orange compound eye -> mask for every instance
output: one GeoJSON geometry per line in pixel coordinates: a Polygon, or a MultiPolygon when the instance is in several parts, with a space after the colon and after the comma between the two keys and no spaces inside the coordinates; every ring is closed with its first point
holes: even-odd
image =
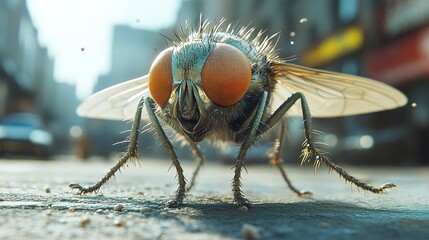
{"type": "Polygon", "coordinates": [[[156,58],[152,64],[150,69],[148,78],[149,88],[151,95],[157,104],[162,107],[166,104],[170,96],[172,89],[172,79],[171,60],[173,51],[172,47],[161,52],[156,58]]]}
{"type": "Polygon", "coordinates": [[[211,53],[204,64],[201,76],[202,80],[202,86],[207,96],[215,103],[222,106],[229,106],[238,102],[246,93],[251,81],[251,67],[246,55],[236,48],[227,44],[219,43],[211,53]]]}

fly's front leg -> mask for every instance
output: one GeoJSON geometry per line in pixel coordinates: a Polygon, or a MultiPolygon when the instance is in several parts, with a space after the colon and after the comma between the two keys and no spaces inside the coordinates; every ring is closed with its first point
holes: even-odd
{"type": "Polygon", "coordinates": [[[69,184],[69,188],[78,190],[82,194],[94,192],[94,193],[98,192],[102,185],[103,185],[112,177],[113,177],[118,170],[127,163],[127,161],[133,158],[137,158],[138,156],[137,146],[140,123],[143,105],[145,100],[142,98],[139,103],[135,114],[129,139],[129,143],[127,151],[124,155],[108,172],[100,181],[93,185],[88,187],[84,187],[77,183],[73,183],[69,184]]]}
{"type": "Polygon", "coordinates": [[[194,171],[191,179],[188,183],[186,190],[188,192],[191,190],[195,183],[196,176],[197,176],[200,169],[204,162],[204,159],[203,154],[198,144],[195,143],[190,141],[190,144],[192,148],[192,152],[195,158],[196,156],[197,158],[197,165],[194,171]]]}
{"type": "Polygon", "coordinates": [[[317,147],[313,137],[313,132],[311,122],[311,116],[309,108],[306,99],[304,95],[300,93],[295,93],[285,101],[261,127],[262,127],[260,132],[263,133],[275,125],[285,114],[288,110],[297,100],[301,100],[301,106],[303,115],[304,129],[305,137],[306,139],[303,144],[303,148],[301,156],[303,162],[309,161],[311,159],[315,159],[315,165],[318,166],[323,163],[336,172],[347,181],[365,190],[370,192],[382,194],[388,189],[396,187],[396,185],[392,183],[386,183],[379,187],[375,187],[363,182],[347,173],[347,172],[340,167],[334,163],[320,151],[317,147]]]}
{"type": "Polygon", "coordinates": [[[291,181],[289,180],[282,164],[284,162],[283,161],[280,155],[281,149],[283,144],[284,136],[284,131],[285,127],[283,121],[281,121],[281,125],[280,134],[279,138],[276,141],[275,146],[271,152],[269,154],[270,159],[270,163],[277,167],[279,170],[283,178],[286,182],[289,188],[295,193],[299,196],[307,196],[312,195],[312,193],[308,191],[301,191],[292,185],[291,181]]]}
{"type": "Polygon", "coordinates": [[[260,101],[259,102],[257,110],[252,120],[248,134],[244,139],[245,139],[242,144],[236,161],[233,180],[232,185],[232,189],[234,197],[234,202],[239,206],[245,206],[250,207],[250,203],[243,195],[241,188],[241,170],[244,165],[245,156],[248,150],[255,141],[257,136],[257,132],[261,123],[262,117],[265,112],[265,109],[267,101],[267,92],[264,92],[260,101]]]}
{"type": "Polygon", "coordinates": [[[166,135],[155,113],[155,103],[153,99],[147,98],[145,101],[146,106],[149,118],[157,134],[163,145],[167,150],[172,160],[172,164],[175,166],[178,178],[178,183],[179,185],[176,194],[175,198],[168,203],[168,207],[178,207],[182,203],[185,196],[186,191],[185,186],[186,186],[186,182],[181,165],[170,141],[166,135]]]}

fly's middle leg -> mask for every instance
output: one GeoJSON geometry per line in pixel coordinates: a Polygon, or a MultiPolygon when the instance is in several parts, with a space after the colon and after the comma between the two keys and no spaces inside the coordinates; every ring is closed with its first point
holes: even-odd
{"type": "Polygon", "coordinates": [[[303,116],[304,129],[305,139],[301,156],[302,163],[308,161],[311,159],[315,161],[316,167],[323,163],[331,169],[336,172],[347,181],[366,191],[381,194],[385,192],[388,189],[396,187],[396,185],[392,183],[387,183],[377,187],[368,184],[354,177],[330,160],[317,146],[313,136],[313,131],[311,121],[311,115],[305,96],[299,92],[295,93],[284,102],[270,117],[263,125],[262,123],[260,133],[262,134],[275,125],[285,115],[288,110],[296,101],[301,100],[301,108],[303,116]]]}

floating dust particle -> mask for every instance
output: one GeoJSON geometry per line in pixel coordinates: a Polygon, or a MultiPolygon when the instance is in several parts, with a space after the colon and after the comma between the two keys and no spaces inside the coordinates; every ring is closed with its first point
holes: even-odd
{"type": "Polygon", "coordinates": [[[76,208],[72,207],[71,206],[68,210],[69,212],[74,213],[76,210],[76,208]]]}
{"type": "Polygon", "coordinates": [[[121,204],[117,204],[115,205],[113,210],[116,211],[122,211],[124,206],[121,204]]]}
{"type": "Polygon", "coordinates": [[[139,23],[140,21],[140,19],[136,19],[136,22],[139,23]]]}
{"type": "Polygon", "coordinates": [[[294,41],[290,41],[290,44],[293,45],[294,45],[294,41]]]}
{"type": "Polygon", "coordinates": [[[299,20],[299,24],[300,22],[302,24],[307,22],[309,20],[306,18],[302,18],[299,20]]]}
{"type": "Polygon", "coordinates": [[[44,189],[45,193],[50,193],[51,191],[49,187],[45,187],[44,189]]]}
{"type": "Polygon", "coordinates": [[[242,232],[245,238],[248,239],[260,239],[261,237],[261,228],[255,226],[250,224],[245,223],[242,227],[242,232]]]}
{"type": "Polygon", "coordinates": [[[52,210],[50,209],[48,209],[47,214],[46,212],[47,216],[51,216],[52,214],[52,210]]]}
{"type": "Polygon", "coordinates": [[[290,37],[295,37],[296,35],[297,34],[293,31],[291,32],[290,33],[290,37]]]}
{"type": "Polygon", "coordinates": [[[84,49],[86,48],[82,47],[80,49],[82,52],[86,50],[84,49]]]}
{"type": "Polygon", "coordinates": [[[247,211],[250,209],[246,206],[244,205],[240,207],[237,209],[240,211],[247,211]]]}
{"type": "Polygon", "coordinates": [[[80,227],[86,227],[90,222],[90,218],[89,217],[85,217],[81,219],[80,223],[80,227]]]}
{"type": "Polygon", "coordinates": [[[417,103],[413,102],[415,103],[413,103],[410,105],[414,108],[417,107],[417,103]]]}

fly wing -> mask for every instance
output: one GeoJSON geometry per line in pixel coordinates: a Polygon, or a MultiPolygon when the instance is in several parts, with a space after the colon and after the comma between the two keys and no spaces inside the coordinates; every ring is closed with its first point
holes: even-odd
{"type": "MultiPolygon", "coordinates": [[[[138,103],[142,97],[150,96],[148,85],[148,76],[146,75],[141,77],[118,84],[105,89],[92,95],[83,101],[77,109],[77,115],[84,117],[101,119],[120,120],[132,119],[137,108],[138,103]]],[[[141,117],[145,119],[145,114],[141,117]]]]}
{"type": "MultiPolygon", "coordinates": [[[[277,83],[274,91],[271,109],[274,112],[292,93],[301,92],[306,97],[311,113],[313,117],[334,117],[360,114],[392,109],[403,106],[407,103],[407,99],[404,94],[392,87],[381,82],[362,77],[320,70],[289,64],[277,64],[273,66],[276,73],[276,79],[277,83]]],[[[295,104],[288,112],[288,116],[301,116],[301,108],[299,104],[295,104]]]]}

